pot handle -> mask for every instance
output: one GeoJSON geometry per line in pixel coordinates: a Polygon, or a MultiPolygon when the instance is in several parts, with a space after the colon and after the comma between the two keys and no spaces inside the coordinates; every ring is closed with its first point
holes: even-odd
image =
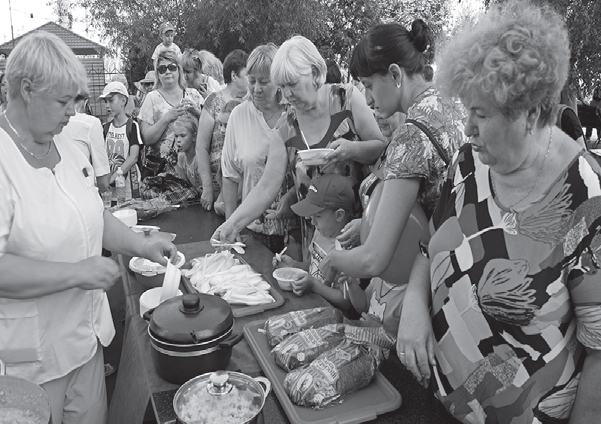
{"type": "Polygon", "coordinates": [[[271,390],[271,382],[265,377],[259,376],[254,378],[256,381],[266,387],[264,389],[265,393],[265,398],[268,396],[271,390]]]}
{"type": "Polygon", "coordinates": [[[240,334],[233,334],[219,343],[219,347],[222,348],[230,348],[237,344],[238,343],[244,338],[244,334],[242,333],[238,333],[240,334]]]}
{"type": "Polygon", "coordinates": [[[152,315],[154,311],[156,308],[151,308],[153,309],[150,309],[143,314],[143,319],[148,322],[150,322],[152,317],[152,315]]]}

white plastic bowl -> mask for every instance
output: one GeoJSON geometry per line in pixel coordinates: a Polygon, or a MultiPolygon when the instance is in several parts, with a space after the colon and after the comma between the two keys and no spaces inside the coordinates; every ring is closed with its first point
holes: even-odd
{"type": "Polygon", "coordinates": [[[298,268],[286,267],[275,269],[272,275],[277,280],[279,285],[282,290],[287,291],[293,291],[292,282],[299,279],[308,272],[298,268]]]}
{"type": "Polygon", "coordinates": [[[324,148],[322,149],[314,149],[304,150],[298,151],[298,154],[305,165],[309,166],[316,165],[324,165],[329,161],[325,158],[328,154],[334,151],[334,149],[328,148],[324,148]]]}
{"type": "MultiPolygon", "coordinates": [[[[155,308],[160,304],[161,294],[163,287],[156,287],[148,290],[143,293],[142,294],[139,301],[140,303],[140,316],[144,317],[143,316],[145,312],[151,309],[155,308]]],[[[178,290],[177,296],[183,295],[182,294],[181,290],[178,290]]]]}

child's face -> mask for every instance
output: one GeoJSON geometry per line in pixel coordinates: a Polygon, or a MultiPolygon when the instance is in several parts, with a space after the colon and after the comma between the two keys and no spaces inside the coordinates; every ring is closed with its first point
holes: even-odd
{"type": "Polygon", "coordinates": [[[162,41],[164,46],[168,47],[173,43],[175,32],[172,30],[167,30],[169,31],[165,31],[162,35],[162,41]]]}
{"type": "Polygon", "coordinates": [[[220,130],[225,137],[225,135],[226,131],[228,122],[229,121],[230,113],[222,113],[224,112],[220,113],[217,120],[218,120],[220,130]]]}
{"type": "Polygon", "coordinates": [[[174,126],[174,139],[179,152],[187,152],[190,150],[194,150],[195,146],[195,139],[194,135],[190,133],[188,129],[184,126],[176,123],[174,126]]]}
{"type": "Polygon", "coordinates": [[[311,216],[311,222],[320,233],[325,237],[331,238],[337,236],[341,229],[341,223],[337,220],[336,215],[336,209],[325,209],[311,216]]]}
{"type": "Polygon", "coordinates": [[[125,104],[124,97],[119,94],[115,93],[108,96],[104,99],[106,105],[107,111],[109,116],[115,116],[120,114],[124,108],[125,104]]]}

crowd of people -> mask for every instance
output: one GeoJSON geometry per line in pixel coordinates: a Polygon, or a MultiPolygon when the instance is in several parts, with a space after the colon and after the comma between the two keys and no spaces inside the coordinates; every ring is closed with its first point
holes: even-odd
{"type": "Polygon", "coordinates": [[[381,326],[397,339],[396,352],[402,364],[439,399],[450,414],[464,423],[597,423],[601,407],[601,273],[601,166],[584,142],[584,133],[569,99],[560,96],[568,78],[570,50],[564,19],[547,6],[512,0],[491,6],[435,52],[432,31],[424,20],[417,18],[408,29],[397,23],[380,23],[368,31],[354,49],[348,68],[353,82],[344,83],[339,65],[324,59],[312,41],[297,34],[278,46],[269,42],[248,52],[233,50],[222,62],[208,51],[182,50],[174,43],[175,27],[167,22],[158,29],[162,40],[153,53],[153,67],[137,85],[139,92],[133,97],[122,82],[111,81],[101,95],[110,118],[106,123],[85,114],[87,77],[81,63],[58,37],[38,31],[25,37],[10,54],[2,81],[3,106],[0,115],[0,274],[0,356],[7,364],[7,373],[39,383],[49,394],[54,423],[105,423],[107,414],[102,351],[115,334],[105,293],[120,276],[115,262],[101,255],[102,248],[163,263],[177,255],[176,246],[166,241],[144,243],[104,208],[99,192],[112,190],[118,171],[126,175],[128,198],[148,196],[146,181],[166,174],[190,184],[203,208],[226,217],[212,238],[230,242],[253,236],[274,253],[273,267],[291,266],[305,270],[293,284],[294,295],[316,292],[358,325],[381,326]],[[300,154],[311,149],[330,149],[320,165],[307,165],[300,154]]]}

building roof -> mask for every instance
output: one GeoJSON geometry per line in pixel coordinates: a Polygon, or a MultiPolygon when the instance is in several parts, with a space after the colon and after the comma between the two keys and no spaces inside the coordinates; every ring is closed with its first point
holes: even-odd
{"type": "Polygon", "coordinates": [[[68,29],[61,26],[53,22],[49,22],[14,39],[14,45],[12,40],[0,45],[0,54],[7,56],[23,37],[35,31],[45,31],[56,35],[64,41],[73,51],[77,55],[100,55],[104,52],[105,48],[101,45],[85,38],[68,29]]]}

